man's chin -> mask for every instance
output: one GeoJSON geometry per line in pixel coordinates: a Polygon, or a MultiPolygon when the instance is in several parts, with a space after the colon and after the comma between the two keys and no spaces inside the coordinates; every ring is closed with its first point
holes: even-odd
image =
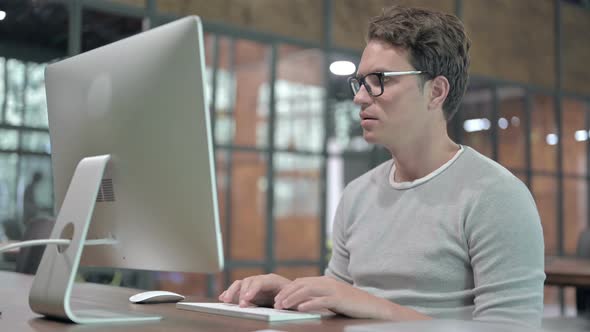
{"type": "Polygon", "coordinates": [[[378,143],[375,133],[364,130],[363,131],[363,137],[366,142],[372,144],[376,144],[378,143]]]}

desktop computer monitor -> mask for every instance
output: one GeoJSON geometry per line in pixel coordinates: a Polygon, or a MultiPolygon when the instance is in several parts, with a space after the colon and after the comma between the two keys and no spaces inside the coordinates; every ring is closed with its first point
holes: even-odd
{"type": "Polygon", "coordinates": [[[198,17],[193,15],[50,65],[46,69],[46,87],[56,206],[60,210],[51,237],[71,239],[69,246],[47,246],[31,290],[29,302],[33,310],[47,316],[83,323],[156,319],[101,311],[94,308],[78,312],[70,306],[69,298],[79,264],[150,270],[195,272],[218,272],[224,265],[217,202],[213,146],[210,121],[205,96],[205,70],[202,26],[198,17]],[[104,245],[83,247],[90,239],[107,239],[104,245]]]}

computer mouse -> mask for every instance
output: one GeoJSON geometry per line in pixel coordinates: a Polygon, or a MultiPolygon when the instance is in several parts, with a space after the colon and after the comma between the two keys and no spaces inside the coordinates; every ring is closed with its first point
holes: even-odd
{"type": "Polygon", "coordinates": [[[184,296],[173,292],[165,291],[147,291],[132,295],[128,300],[133,303],[143,304],[156,303],[176,303],[186,298],[184,296]]]}

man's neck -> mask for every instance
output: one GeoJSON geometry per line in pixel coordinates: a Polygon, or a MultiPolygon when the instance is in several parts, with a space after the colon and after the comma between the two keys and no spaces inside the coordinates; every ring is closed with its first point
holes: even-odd
{"type": "Polygon", "coordinates": [[[457,144],[452,141],[446,134],[444,138],[432,139],[424,139],[415,141],[410,144],[406,144],[402,147],[393,147],[389,149],[395,162],[396,170],[394,180],[397,182],[410,182],[423,177],[429,174],[437,169],[453,158],[460,148],[457,144]]]}

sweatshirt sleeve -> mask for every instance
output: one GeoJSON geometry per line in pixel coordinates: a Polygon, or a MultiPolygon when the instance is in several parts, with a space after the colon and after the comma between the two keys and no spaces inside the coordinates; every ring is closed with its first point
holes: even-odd
{"type": "Polygon", "coordinates": [[[540,218],[533,199],[527,188],[519,181],[514,179],[499,185],[493,185],[480,195],[465,221],[465,232],[474,278],[474,305],[473,319],[481,321],[502,322],[537,327],[541,325],[543,305],[544,267],[544,243],[540,218]]]}

